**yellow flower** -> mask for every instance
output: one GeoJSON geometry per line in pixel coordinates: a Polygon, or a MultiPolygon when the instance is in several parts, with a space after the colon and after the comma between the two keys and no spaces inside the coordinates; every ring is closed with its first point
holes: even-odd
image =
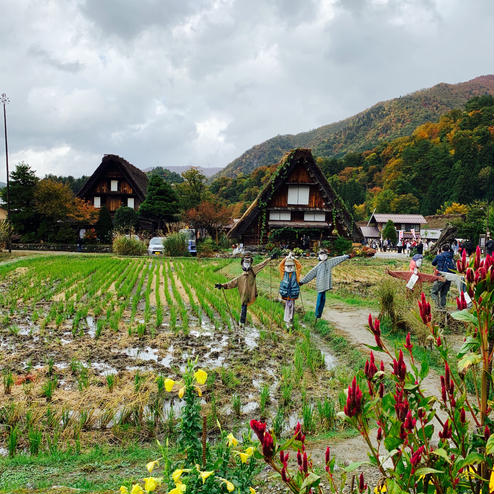
{"type": "Polygon", "coordinates": [[[246,453],[245,453],[238,451],[234,451],[234,453],[238,454],[240,457],[242,463],[246,463],[249,457],[250,456],[246,453]]]}
{"type": "Polygon", "coordinates": [[[248,456],[252,456],[254,454],[255,450],[256,449],[252,446],[250,447],[248,447],[245,451],[245,452],[248,456]]]}
{"type": "Polygon", "coordinates": [[[249,493],[252,494],[256,494],[256,492],[254,488],[250,487],[249,488],[249,493]]]}
{"type": "Polygon", "coordinates": [[[184,472],[184,469],[176,469],[172,474],[172,478],[175,484],[177,484],[180,480],[181,477],[184,472]]]}
{"type": "Polygon", "coordinates": [[[233,492],[235,488],[234,484],[232,482],[225,480],[225,482],[228,492],[233,492]]]}
{"type": "Polygon", "coordinates": [[[175,381],[169,378],[165,379],[165,389],[167,392],[171,392],[173,388],[174,384],[175,386],[175,381]]]}
{"type": "Polygon", "coordinates": [[[168,492],[170,493],[167,494],[181,494],[185,492],[186,492],[186,485],[181,483],[179,483],[175,488],[168,492]]]}
{"type": "Polygon", "coordinates": [[[120,494],[129,494],[129,492],[127,488],[128,487],[122,486],[120,488],[120,494]]]}
{"type": "Polygon", "coordinates": [[[159,461],[157,460],[153,461],[152,461],[146,464],[146,467],[149,473],[153,473],[152,472],[154,468],[159,466],[159,461]]]}
{"type": "Polygon", "coordinates": [[[139,484],[134,484],[131,489],[130,494],[143,494],[144,492],[142,488],[139,484]]]}
{"type": "Polygon", "coordinates": [[[387,491],[386,485],[384,485],[380,487],[375,487],[374,490],[374,494],[385,494],[387,491]]]}
{"type": "Polygon", "coordinates": [[[229,447],[232,446],[237,446],[238,442],[238,440],[234,437],[232,433],[229,433],[227,437],[227,444],[229,447]]]}
{"type": "Polygon", "coordinates": [[[207,374],[204,370],[200,369],[194,373],[194,377],[199,385],[204,385],[207,379],[207,374]]]}
{"type": "Polygon", "coordinates": [[[200,471],[200,476],[204,484],[207,478],[213,474],[214,474],[214,471],[200,471]]]}
{"type": "Polygon", "coordinates": [[[182,399],[184,395],[185,391],[185,387],[183,387],[178,391],[178,395],[180,399],[182,399]]]}
{"type": "Polygon", "coordinates": [[[162,478],[149,477],[143,479],[145,483],[145,487],[144,487],[147,492],[151,492],[155,490],[161,483],[162,478]]]}
{"type": "Polygon", "coordinates": [[[195,386],[194,388],[197,393],[199,397],[202,397],[202,391],[200,387],[199,386],[195,386]]]}
{"type": "Polygon", "coordinates": [[[491,472],[489,483],[489,491],[490,493],[494,492],[494,468],[491,472]]]}

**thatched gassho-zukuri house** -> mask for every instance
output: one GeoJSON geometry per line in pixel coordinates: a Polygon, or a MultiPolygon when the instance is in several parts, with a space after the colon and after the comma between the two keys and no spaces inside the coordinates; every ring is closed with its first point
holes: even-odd
{"type": "Polygon", "coordinates": [[[112,215],[119,207],[124,206],[130,207],[137,211],[140,205],[144,200],[148,183],[147,175],[124,159],[116,155],[108,154],[103,157],[101,163],[95,171],[82,187],[77,196],[92,204],[96,208],[106,207],[112,215]]]}
{"type": "Polygon", "coordinates": [[[292,242],[306,234],[311,240],[329,240],[341,236],[361,242],[362,236],[351,215],[315,162],[310,149],[295,149],[286,154],[282,159],[270,180],[241,218],[229,231],[228,236],[241,242],[246,246],[257,246],[269,241],[292,242]]]}

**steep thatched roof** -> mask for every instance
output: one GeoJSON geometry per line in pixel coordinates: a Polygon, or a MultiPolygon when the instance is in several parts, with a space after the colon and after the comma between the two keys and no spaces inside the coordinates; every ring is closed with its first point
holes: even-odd
{"type": "Polygon", "coordinates": [[[77,195],[79,197],[85,197],[110,165],[116,164],[121,169],[122,174],[133,188],[141,201],[144,200],[148,183],[148,178],[145,173],[118,155],[106,154],[103,158],[101,163],[92,175],[87,180],[77,195]]]}
{"type": "Polygon", "coordinates": [[[229,237],[243,234],[261,214],[270,200],[283,185],[293,169],[299,165],[304,166],[310,176],[319,187],[322,196],[327,204],[333,207],[335,211],[336,220],[339,224],[343,225],[349,236],[356,238],[361,238],[361,234],[356,227],[352,217],[342,200],[338,196],[316,163],[313,157],[310,149],[306,149],[299,148],[286,153],[281,160],[269,181],[243,215],[235,224],[228,233],[229,237]]]}

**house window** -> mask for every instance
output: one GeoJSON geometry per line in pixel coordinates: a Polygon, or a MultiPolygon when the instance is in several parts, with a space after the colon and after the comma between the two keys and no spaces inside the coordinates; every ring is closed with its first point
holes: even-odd
{"type": "Polygon", "coordinates": [[[288,204],[305,205],[309,205],[309,186],[288,186],[288,204]]]}
{"type": "Polygon", "coordinates": [[[291,212],[271,211],[269,214],[269,218],[270,220],[281,221],[290,221],[291,219],[291,212]]]}
{"type": "Polygon", "coordinates": [[[304,215],[304,221],[309,222],[325,222],[326,218],[325,217],[325,213],[319,213],[305,212],[304,215]]]}
{"type": "Polygon", "coordinates": [[[118,191],[118,180],[111,180],[111,190],[112,192],[117,191],[118,191]]]}
{"type": "Polygon", "coordinates": [[[93,203],[95,208],[100,208],[101,206],[101,200],[100,196],[94,196],[94,200],[93,203]]]}
{"type": "Polygon", "coordinates": [[[127,198],[127,207],[132,208],[133,210],[134,206],[134,198],[129,198],[131,197],[127,198]]]}

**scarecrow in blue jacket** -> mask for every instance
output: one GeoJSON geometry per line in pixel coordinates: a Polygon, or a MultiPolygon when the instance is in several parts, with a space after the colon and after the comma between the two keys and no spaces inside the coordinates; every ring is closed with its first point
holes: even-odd
{"type": "Polygon", "coordinates": [[[326,297],[326,291],[332,289],[332,268],[344,261],[354,256],[354,254],[340,256],[332,258],[328,258],[328,251],[325,249],[320,249],[318,253],[318,258],[320,262],[303,277],[299,284],[301,286],[316,278],[316,287],[318,294],[316,305],[315,315],[316,319],[321,318],[325,303],[326,297]]]}
{"type": "Polygon", "coordinates": [[[293,321],[295,309],[295,300],[299,297],[300,291],[299,283],[301,270],[301,264],[298,260],[294,259],[291,253],[279,263],[279,268],[281,280],[279,289],[279,293],[282,299],[285,300],[285,306],[284,319],[287,329],[291,329],[293,326],[293,321]]]}

